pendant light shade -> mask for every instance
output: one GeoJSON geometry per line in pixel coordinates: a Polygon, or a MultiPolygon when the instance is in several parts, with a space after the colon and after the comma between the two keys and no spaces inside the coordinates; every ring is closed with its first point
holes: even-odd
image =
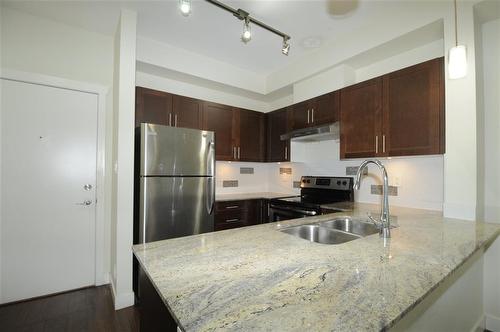
{"type": "Polygon", "coordinates": [[[449,62],[448,66],[449,76],[450,79],[456,79],[465,77],[467,73],[467,66],[466,45],[459,45],[451,48],[449,52],[449,62]]]}
{"type": "Polygon", "coordinates": [[[454,4],[455,36],[455,46],[449,50],[449,57],[448,70],[450,79],[457,79],[465,77],[467,73],[467,64],[466,45],[458,45],[458,39],[457,6],[457,2],[458,1],[454,0],[454,4]]]}

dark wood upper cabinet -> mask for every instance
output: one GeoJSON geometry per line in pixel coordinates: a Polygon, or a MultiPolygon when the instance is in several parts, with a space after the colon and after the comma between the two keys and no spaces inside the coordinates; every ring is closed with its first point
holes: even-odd
{"type": "Polygon", "coordinates": [[[340,91],[336,91],[317,97],[312,100],[311,113],[311,125],[315,126],[323,124],[333,123],[334,122],[339,121],[340,101],[340,91]]]}
{"type": "Polygon", "coordinates": [[[179,127],[197,129],[202,129],[202,121],[203,101],[187,97],[177,95],[173,95],[173,113],[172,126],[179,127]]]}
{"type": "Polygon", "coordinates": [[[382,78],[377,78],[345,88],[341,90],[340,105],[340,158],[357,158],[364,157],[381,156],[380,144],[382,139],[382,78]]]}
{"type": "Polygon", "coordinates": [[[172,95],[168,93],[140,87],[136,87],[136,112],[135,123],[136,127],[139,127],[141,123],[150,123],[162,125],[169,125],[172,109],[172,95]]]}
{"type": "Polygon", "coordinates": [[[445,139],[445,124],[444,117],[445,113],[444,96],[444,58],[438,58],[384,75],[380,77],[345,88],[341,90],[340,111],[340,126],[341,130],[340,145],[341,158],[378,157],[440,154],[444,153],[445,139]]]}
{"type": "Polygon", "coordinates": [[[203,102],[203,130],[215,131],[216,155],[216,159],[219,160],[230,161],[236,159],[236,143],[234,138],[236,133],[235,123],[236,119],[235,114],[233,111],[232,107],[220,104],[209,102],[203,102]]]}
{"type": "Polygon", "coordinates": [[[382,148],[388,156],[427,155],[444,153],[444,62],[442,57],[388,74],[383,77],[384,102],[383,107],[383,139],[385,144],[382,148]]]}
{"type": "Polygon", "coordinates": [[[239,130],[236,134],[237,142],[237,154],[236,159],[242,161],[265,161],[265,140],[266,136],[265,127],[265,114],[263,113],[241,109],[235,109],[237,117],[236,122],[239,130]]]}
{"type": "Polygon", "coordinates": [[[340,96],[340,91],[335,91],[330,93],[295,104],[290,107],[291,111],[291,116],[292,130],[294,130],[336,122],[339,118],[340,96]]]}
{"type": "Polygon", "coordinates": [[[309,126],[311,119],[311,103],[308,99],[308,101],[301,102],[297,104],[295,104],[290,107],[291,111],[291,118],[292,130],[302,129],[309,126]]]}
{"type": "Polygon", "coordinates": [[[282,141],[279,137],[290,130],[289,119],[289,112],[288,108],[284,108],[266,114],[267,118],[267,153],[266,160],[269,162],[275,162],[290,161],[290,140],[282,141]]]}

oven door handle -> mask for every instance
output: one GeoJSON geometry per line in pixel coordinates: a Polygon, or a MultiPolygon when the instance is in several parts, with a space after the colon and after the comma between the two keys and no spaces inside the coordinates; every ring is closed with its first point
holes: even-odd
{"type": "Polygon", "coordinates": [[[313,216],[317,215],[319,213],[316,211],[307,210],[292,208],[294,209],[285,209],[279,206],[273,205],[271,203],[270,208],[273,209],[286,212],[294,212],[306,215],[313,216]]]}

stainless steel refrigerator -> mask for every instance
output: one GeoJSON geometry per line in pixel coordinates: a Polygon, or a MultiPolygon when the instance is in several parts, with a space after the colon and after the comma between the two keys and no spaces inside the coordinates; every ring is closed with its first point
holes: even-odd
{"type": "Polygon", "coordinates": [[[214,230],[215,172],[215,138],[213,132],[142,123],[140,130],[140,173],[139,177],[140,189],[138,242],[143,243],[209,232],[214,230]]]}

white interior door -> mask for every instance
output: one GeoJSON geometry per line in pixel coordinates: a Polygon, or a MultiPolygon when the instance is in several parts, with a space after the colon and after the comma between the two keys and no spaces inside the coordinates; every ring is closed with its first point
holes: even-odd
{"type": "Polygon", "coordinates": [[[0,303],[4,303],[87,286],[95,284],[95,200],[98,96],[90,93],[2,79],[1,130],[1,236],[0,303]]]}

